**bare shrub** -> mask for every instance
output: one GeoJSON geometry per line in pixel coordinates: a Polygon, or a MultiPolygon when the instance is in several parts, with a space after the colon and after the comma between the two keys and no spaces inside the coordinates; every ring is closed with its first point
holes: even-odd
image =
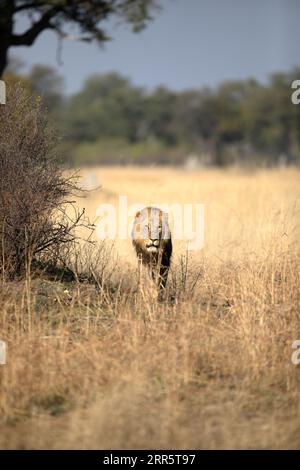
{"type": "Polygon", "coordinates": [[[191,261],[190,256],[188,250],[184,254],[180,254],[177,260],[173,260],[173,263],[170,274],[170,288],[171,296],[178,301],[189,299],[193,298],[197,291],[198,284],[202,281],[203,275],[203,269],[202,265],[196,264],[191,261]]]}
{"type": "Polygon", "coordinates": [[[74,215],[70,215],[69,206],[74,204],[69,198],[77,189],[75,176],[65,176],[59,164],[55,149],[58,140],[55,132],[48,124],[39,98],[31,95],[19,84],[8,88],[8,94],[7,105],[0,107],[0,266],[4,277],[13,278],[20,275],[32,267],[32,262],[42,254],[44,260],[58,260],[62,246],[75,240],[74,229],[84,222],[84,211],[78,212],[74,206],[74,215]]]}

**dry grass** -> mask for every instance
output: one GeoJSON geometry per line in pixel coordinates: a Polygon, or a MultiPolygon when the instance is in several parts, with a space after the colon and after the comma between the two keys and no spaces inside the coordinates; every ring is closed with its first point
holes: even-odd
{"type": "Polygon", "coordinates": [[[134,255],[129,241],[117,242],[115,248],[119,260],[116,268],[114,255],[100,263],[101,283],[96,287],[86,284],[65,284],[44,279],[28,279],[24,282],[3,284],[0,299],[0,337],[8,343],[8,364],[0,367],[0,448],[300,448],[300,368],[291,363],[292,341],[300,339],[299,210],[299,170],[260,171],[250,174],[233,171],[207,171],[192,173],[169,169],[105,169],[93,170],[104,186],[79,202],[94,219],[96,206],[102,202],[116,202],[119,194],[127,194],[130,202],[201,202],[205,204],[205,247],[201,252],[190,255],[187,264],[181,243],[175,243],[175,253],[169,287],[177,299],[175,303],[146,300],[135,289],[137,280],[134,255]]]}

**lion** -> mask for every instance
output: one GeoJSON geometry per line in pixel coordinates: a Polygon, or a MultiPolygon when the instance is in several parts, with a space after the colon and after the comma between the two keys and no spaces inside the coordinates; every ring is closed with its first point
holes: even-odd
{"type": "Polygon", "coordinates": [[[168,220],[168,214],[164,212],[160,209],[155,207],[147,207],[137,212],[133,223],[132,236],[132,242],[136,252],[137,257],[141,264],[147,268],[151,279],[155,282],[161,294],[166,287],[171,260],[172,252],[172,240],[168,220]]]}

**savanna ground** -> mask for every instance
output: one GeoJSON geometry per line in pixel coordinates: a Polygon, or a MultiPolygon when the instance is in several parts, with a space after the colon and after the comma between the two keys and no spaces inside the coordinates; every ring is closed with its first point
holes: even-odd
{"type": "Polygon", "coordinates": [[[82,448],[86,449],[117,448],[300,448],[300,368],[291,362],[293,340],[300,339],[299,210],[299,169],[261,170],[253,172],[208,170],[193,172],[171,169],[98,168],[82,171],[84,185],[101,182],[102,188],[91,192],[78,201],[94,221],[97,206],[104,202],[117,204],[119,195],[128,195],[128,203],[140,202],[144,204],[198,202],[205,204],[205,245],[201,251],[186,254],[182,242],[175,242],[172,269],[169,280],[169,294],[177,300],[160,302],[138,291],[136,262],[130,240],[103,245],[90,261],[97,272],[98,284],[53,281],[48,277],[29,277],[24,281],[2,284],[0,303],[0,339],[6,340],[8,349],[7,365],[0,366],[0,448],[82,448]]]}

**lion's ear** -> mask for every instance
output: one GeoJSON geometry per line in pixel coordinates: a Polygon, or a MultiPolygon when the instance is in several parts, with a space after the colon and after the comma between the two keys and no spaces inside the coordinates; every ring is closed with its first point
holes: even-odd
{"type": "Polygon", "coordinates": [[[141,211],[137,211],[135,215],[135,219],[138,219],[140,217],[141,213],[141,211]]]}

